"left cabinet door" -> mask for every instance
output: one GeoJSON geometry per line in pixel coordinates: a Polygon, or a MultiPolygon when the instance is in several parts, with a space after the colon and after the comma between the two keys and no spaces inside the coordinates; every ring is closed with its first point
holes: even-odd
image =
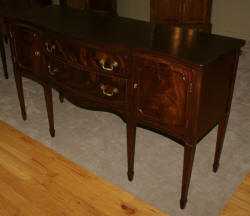
{"type": "Polygon", "coordinates": [[[40,31],[36,29],[26,25],[20,25],[16,24],[14,25],[10,25],[9,27],[11,39],[12,54],[14,59],[15,66],[17,67],[18,71],[24,74],[25,75],[35,78],[39,78],[41,75],[41,36],[40,31]]]}

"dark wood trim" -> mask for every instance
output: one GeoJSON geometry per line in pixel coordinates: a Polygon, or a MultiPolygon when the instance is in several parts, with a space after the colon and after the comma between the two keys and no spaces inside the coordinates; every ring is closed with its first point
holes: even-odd
{"type": "Polygon", "coordinates": [[[5,51],[4,44],[4,40],[3,35],[0,31],[0,48],[2,63],[3,65],[4,75],[7,80],[8,78],[7,65],[5,51]]]}

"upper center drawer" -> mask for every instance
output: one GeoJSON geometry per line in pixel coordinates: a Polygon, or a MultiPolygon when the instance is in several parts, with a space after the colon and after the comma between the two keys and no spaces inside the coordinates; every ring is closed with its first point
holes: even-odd
{"type": "Polygon", "coordinates": [[[53,58],[60,60],[69,64],[73,66],[82,67],[86,70],[90,70],[92,71],[111,74],[116,75],[126,76],[128,74],[130,63],[130,56],[128,52],[115,49],[108,50],[101,46],[94,46],[90,44],[83,44],[74,40],[60,39],[53,38],[48,36],[45,40],[44,45],[44,49],[46,54],[53,58]]]}
{"type": "Polygon", "coordinates": [[[75,64],[79,66],[87,66],[87,49],[83,46],[79,46],[79,44],[72,42],[74,41],[69,41],[60,39],[60,40],[47,37],[44,43],[44,45],[45,53],[51,57],[55,57],[65,62],[65,61],[71,64],[75,64]]]}

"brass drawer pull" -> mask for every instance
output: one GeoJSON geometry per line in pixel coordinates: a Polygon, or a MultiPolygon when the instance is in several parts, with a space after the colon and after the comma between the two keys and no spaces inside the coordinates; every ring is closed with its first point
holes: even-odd
{"type": "Polygon", "coordinates": [[[48,71],[50,75],[54,76],[56,72],[57,73],[59,71],[58,68],[55,67],[53,70],[52,67],[49,63],[48,67],[48,71]]]}
{"type": "Polygon", "coordinates": [[[113,63],[112,63],[110,68],[106,67],[105,66],[105,60],[103,59],[102,58],[99,62],[103,70],[109,71],[113,71],[116,66],[117,68],[118,64],[115,60],[113,63]]]}
{"type": "Polygon", "coordinates": [[[40,52],[36,50],[35,53],[34,51],[35,56],[40,56],[40,52]]]}
{"type": "Polygon", "coordinates": [[[119,91],[117,88],[113,88],[112,92],[110,93],[106,92],[106,89],[104,84],[101,84],[100,87],[104,95],[111,97],[120,92],[119,91]]]}
{"type": "Polygon", "coordinates": [[[45,42],[46,49],[48,53],[53,53],[51,52],[55,51],[56,47],[57,46],[53,45],[50,47],[48,42],[45,42]]]}

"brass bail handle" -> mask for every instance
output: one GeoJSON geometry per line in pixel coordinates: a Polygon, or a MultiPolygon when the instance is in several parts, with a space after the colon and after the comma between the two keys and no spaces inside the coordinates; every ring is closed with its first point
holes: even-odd
{"type": "Polygon", "coordinates": [[[45,46],[48,53],[51,53],[55,51],[56,47],[53,43],[50,47],[48,42],[45,42],[45,46]]]}
{"type": "Polygon", "coordinates": [[[118,93],[120,91],[116,88],[113,88],[112,92],[111,93],[107,92],[106,93],[106,88],[104,84],[101,84],[100,87],[104,95],[111,97],[118,93]]]}
{"type": "Polygon", "coordinates": [[[103,70],[109,71],[113,71],[115,67],[118,67],[118,62],[115,61],[112,63],[110,68],[105,66],[105,60],[103,59],[102,58],[99,62],[103,70]]]}
{"type": "Polygon", "coordinates": [[[56,67],[52,69],[52,67],[49,63],[48,68],[48,70],[49,74],[53,76],[59,71],[57,67],[56,69],[56,67]]]}
{"type": "Polygon", "coordinates": [[[40,52],[37,50],[34,52],[35,56],[40,56],[40,52]]]}

